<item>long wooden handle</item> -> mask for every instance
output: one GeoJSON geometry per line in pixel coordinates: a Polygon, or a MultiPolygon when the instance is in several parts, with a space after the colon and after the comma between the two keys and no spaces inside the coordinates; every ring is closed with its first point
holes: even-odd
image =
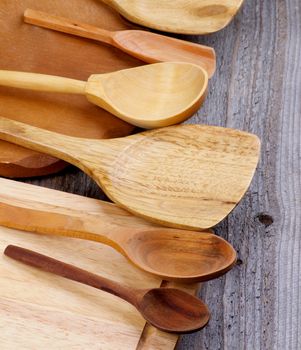
{"type": "Polygon", "coordinates": [[[0,178],[0,225],[8,227],[32,232],[77,238],[94,241],[106,244],[123,253],[121,249],[122,241],[129,238],[139,232],[145,230],[149,231],[158,228],[158,226],[141,219],[118,207],[110,203],[40,187],[0,178]]]}
{"type": "Polygon", "coordinates": [[[27,23],[50,29],[91,39],[103,42],[112,45],[113,43],[112,37],[115,33],[102,29],[98,28],[94,26],[82,23],[78,21],[71,20],[63,17],[51,15],[44,12],[27,9],[24,14],[24,21],[27,23]]]}
{"type": "Polygon", "coordinates": [[[39,91],[54,92],[64,93],[79,94],[85,94],[86,82],[67,78],[42,74],[0,70],[0,85],[10,87],[33,90],[39,91]]]}
{"type": "Polygon", "coordinates": [[[62,231],[67,231],[68,235],[80,238],[99,241],[103,238],[97,237],[105,235],[107,238],[115,240],[125,232],[129,232],[133,234],[138,231],[147,230],[167,230],[156,224],[146,221],[111,203],[51,189],[6,179],[0,178],[0,224],[14,228],[43,233],[52,233],[62,235],[62,231]],[[87,234],[96,235],[94,238],[86,237],[87,234]]]}
{"type": "Polygon", "coordinates": [[[5,255],[13,259],[21,262],[27,265],[35,267],[47,272],[49,272],[63,277],[104,291],[119,297],[127,301],[135,306],[137,305],[137,300],[135,291],[125,286],[123,286],[118,283],[103,277],[91,273],[87,271],[74,266],[30,250],[15,246],[9,244],[4,252],[5,255]]]}
{"type": "Polygon", "coordinates": [[[21,146],[26,147],[39,152],[43,152],[66,161],[79,167],[81,166],[78,161],[81,151],[88,148],[88,140],[78,138],[60,134],[28,125],[27,124],[8,119],[0,116],[0,139],[17,144],[21,146]]]}

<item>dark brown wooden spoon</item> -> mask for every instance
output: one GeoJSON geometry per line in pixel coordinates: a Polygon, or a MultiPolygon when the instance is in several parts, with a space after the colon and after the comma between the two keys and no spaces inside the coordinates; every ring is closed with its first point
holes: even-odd
{"type": "Polygon", "coordinates": [[[123,299],[133,305],[139,311],[146,321],[155,327],[163,331],[182,333],[191,332],[199,329],[203,327],[208,323],[210,316],[207,306],[199,299],[181,290],[172,288],[136,289],[127,287],[113,281],[68,264],[62,262],[41,254],[17,246],[9,245],[4,252],[5,255],[26,264],[63,277],[72,280],[85,284],[112,294],[123,299]]]}

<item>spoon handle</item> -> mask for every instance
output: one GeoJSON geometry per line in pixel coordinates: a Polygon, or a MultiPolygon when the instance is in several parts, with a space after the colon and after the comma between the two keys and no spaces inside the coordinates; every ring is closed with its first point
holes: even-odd
{"type": "Polygon", "coordinates": [[[78,21],[71,20],[63,17],[51,15],[43,12],[30,9],[27,9],[24,14],[24,21],[27,23],[46,28],[74,35],[103,42],[109,44],[113,45],[112,37],[114,33],[94,26],[82,23],[78,21]]]}
{"type": "Polygon", "coordinates": [[[54,92],[66,93],[77,94],[85,94],[85,90],[86,82],[78,80],[67,78],[49,75],[40,74],[36,73],[18,72],[14,71],[0,70],[0,85],[10,87],[33,90],[39,91],[54,92]]]}
{"type": "Polygon", "coordinates": [[[10,245],[5,248],[4,254],[9,257],[30,266],[35,267],[47,272],[81,283],[112,294],[125,300],[135,306],[137,305],[137,291],[128,287],[122,285],[116,282],[89,272],[74,266],[27,249],[11,245],[10,245]]]}
{"type": "MultiPolygon", "coordinates": [[[[36,151],[45,153],[66,161],[76,166],[85,171],[85,167],[79,159],[84,153],[88,154],[89,144],[92,140],[68,136],[42,129],[6,118],[0,116],[0,139],[29,148],[36,151]]],[[[97,142],[99,147],[103,144],[105,140],[100,140],[97,142]]]]}
{"type": "MultiPolygon", "coordinates": [[[[93,241],[109,245],[120,252],[124,254],[121,248],[123,241],[144,230],[150,231],[158,228],[158,226],[143,220],[112,204],[89,198],[69,194],[64,192],[52,190],[40,187],[0,178],[0,224],[7,227],[45,234],[49,234],[57,236],[64,236],[93,241]]],[[[160,227],[162,231],[166,230],[160,227]]]]}

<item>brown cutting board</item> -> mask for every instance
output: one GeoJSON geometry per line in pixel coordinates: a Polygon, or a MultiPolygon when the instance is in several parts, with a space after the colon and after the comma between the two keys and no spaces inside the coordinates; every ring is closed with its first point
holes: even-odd
{"type": "MultiPolygon", "coordinates": [[[[15,244],[45,254],[134,287],[141,288],[150,288],[168,284],[159,279],[143,272],[128,262],[124,257],[108,246],[93,242],[69,238],[41,235],[0,227],[0,342],[2,350],[29,349],[41,349],[54,350],[58,349],[121,350],[144,350],[148,349],[161,350],[170,350],[175,348],[178,337],[158,330],[146,324],[135,308],[118,298],[95,289],[37,270],[5,257],[2,253],[8,244],[15,244]]],[[[57,199],[60,206],[68,208],[72,202],[83,211],[97,213],[99,209],[99,200],[92,199],[48,189],[32,186],[34,192],[39,192],[43,201],[47,199],[51,203],[57,199]]],[[[197,285],[185,286],[187,291],[194,292],[197,285]]],[[[173,284],[172,285],[183,289],[183,286],[173,284]]],[[[16,188],[23,187],[15,183],[16,188]]]]}
{"type": "MultiPolygon", "coordinates": [[[[100,43],[36,27],[23,23],[23,13],[26,8],[31,8],[75,19],[110,30],[127,29],[132,27],[116,13],[100,2],[95,0],[1,0],[0,15],[0,69],[15,70],[50,74],[85,80],[93,73],[102,73],[137,66],[143,63],[118,50],[100,43]]],[[[36,92],[0,87],[0,115],[21,121],[50,130],[73,136],[92,138],[109,138],[128,135],[132,132],[133,127],[98,107],[92,105],[82,96],[76,96],[36,92]]],[[[0,140],[0,176],[13,177],[23,177],[43,175],[55,172],[64,167],[65,163],[54,158],[4,142],[0,140]]]]}

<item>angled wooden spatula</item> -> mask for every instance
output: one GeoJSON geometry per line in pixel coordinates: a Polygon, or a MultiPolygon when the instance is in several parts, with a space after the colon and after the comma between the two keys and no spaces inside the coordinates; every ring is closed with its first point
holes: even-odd
{"type": "Polygon", "coordinates": [[[216,225],[236,206],[248,188],[256,168],[259,156],[260,144],[257,136],[241,131],[212,126],[190,125],[181,125],[148,131],[127,137],[108,140],[88,140],[57,134],[8,119],[0,117],[0,138],[60,158],[77,166],[93,178],[113,201],[131,212],[140,216],[167,226],[191,229],[205,229],[216,225]]]}
{"type": "Polygon", "coordinates": [[[187,34],[206,34],[218,31],[223,28],[229,23],[240,8],[244,0],[163,0],[100,0],[116,10],[126,18],[131,21],[140,25],[167,32],[187,34]]]}

